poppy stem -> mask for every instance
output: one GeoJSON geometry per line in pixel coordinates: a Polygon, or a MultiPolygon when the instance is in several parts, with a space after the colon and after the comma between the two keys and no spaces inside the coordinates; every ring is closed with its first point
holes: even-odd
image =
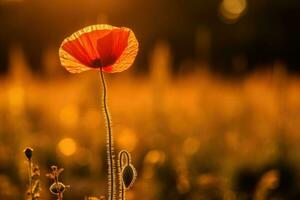
{"type": "Polygon", "coordinates": [[[32,163],[31,159],[32,158],[28,159],[28,174],[29,178],[28,176],[29,180],[29,190],[31,199],[33,200],[32,184],[32,163]]]}
{"type": "Polygon", "coordinates": [[[58,174],[56,174],[55,177],[55,181],[57,188],[58,186],[57,190],[59,191],[57,195],[58,199],[58,200],[62,200],[62,193],[59,185],[58,178],[58,174]]]}
{"type": "Polygon", "coordinates": [[[106,84],[103,72],[101,68],[100,69],[100,76],[103,89],[102,101],[103,105],[102,109],[105,116],[106,121],[107,139],[107,146],[106,144],[107,150],[108,172],[108,186],[109,200],[115,200],[115,196],[116,184],[115,182],[116,178],[116,171],[114,158],[115,158],[114,152],[113,141],[113,136],[110,116],[107,103],[107,91],[106,84]]]}

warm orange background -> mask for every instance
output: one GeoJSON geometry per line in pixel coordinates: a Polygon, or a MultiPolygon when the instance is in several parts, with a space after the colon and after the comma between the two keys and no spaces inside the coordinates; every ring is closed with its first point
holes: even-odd
{"type": "MultiPolygon", "coordinates": [[[[200,25],[194,31],[192,23],[183,27],[179,20],[182,29],[192,29],[193,39],[182,31],[157,36],[150,22],[154,15],[143,15],[145,11],[155,13],[155,6],[143,7],[141,1],[102,1],[98,12],[95,1],[82,2],[66,0],[48,2],[24,0],[0,0],[1,15],[9,16],[12,10],[19,9],[15,17],[1,22],[1,44],[6,48],[1,48],[0,53],[7,49],[6,61],[1,62],[0,91],[0,199],[7,200],[24,199],[27,181],[27,168],[22,150],[29,145],[34,149],[33,161],[41,167],[42,199],[55,199],[48,191],[50,182],[45,176],[52,164],[65,168],[60,180],[72,187],[65,192],[64,200],[82,199],[86,196],[98,196],[106,194],[107,175],[104,119],[101,110],[101,86],[98,75],[92,71],[76,75],[70,74],[59,64],[58,47],[63,38],[90,23],[103,22],[131,27],[140,41],[141,47],[136,63],[128,70],[117,74],[107,74],[108,95],[117,150],[126,149],[131,152],[132,160],[138,171],[137,181],[127,195],[127,200],[199,200],[221,199],[228,200],[299,199],[300,139],[300,79],[293,69],[298,66],[279,52],[270,55],[257,53],[268,62],[250,62],[252,57],[232,40],[226,40],[227,47],[216,49],[213,29],[219,25],[212,23],[216,21],[225,29],[217,29],[221,35],[231,29],[232,37],[245,42],[244,36],[236,28],[243,25],[251,30],[246,19],[259,1],[227,0],[215,2],[218,6],[206,8],[215,15],[196,18],[187,18],[192,12],[174,12],[181,7],[166,1],[162,4],[170,5],[170,13],[165,9],[166,18],[156,19],[159,27],[163,22],[166,30],[171,30],[176,26],[167,20],[179,18],[192,19],[200,25]],[[50,27],[55,27],[45,37],[41,27],[48,27],[38,20],[47,19],[50,27]],[[135,18],[130,9],[140,14],[140,18],[135,18]],[[230,62],[226,64],[220,64],[225,56],[230,62]],[[47,17],[33,14],[43,12],[48,13],[47,17]],[[54,20],[56,13],[62,21],[54,20]],[[200,26],[211,21],[211,26],[200,26]],[[197,50],[189,52],[185,48],[197,50]]],[[[274,37],[269,40],[279,41],[281,37],[274,37]]],[[[281,35],[287,41],[289,35],[281,35]]],[[[277,20],[275,13],[270,19],[277,20]]],[[[284,32],[289,30],[279,27],[284,32]]],[[[269,29],[275,33],[277,29],[269,29]]],[[[275,47],[271,45],[267,50],[275,47]]]]}

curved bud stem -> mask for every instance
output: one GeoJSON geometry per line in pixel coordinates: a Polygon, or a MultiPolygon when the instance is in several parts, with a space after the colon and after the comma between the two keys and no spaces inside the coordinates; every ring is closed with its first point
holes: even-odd
{"type": "Polygon", "coordinates": [[[118,168],[119,180],[119,199],[121,200],[125,200],[125,190],[123,180],[122,173],[124,160],[125,160],[125,164],[128,165],[129,165],[131,161],[131,157],[129,153],[129,152],[125,151],[127,150],[123,150],[119,152],[118,158],[119,164],[118,168]]]}

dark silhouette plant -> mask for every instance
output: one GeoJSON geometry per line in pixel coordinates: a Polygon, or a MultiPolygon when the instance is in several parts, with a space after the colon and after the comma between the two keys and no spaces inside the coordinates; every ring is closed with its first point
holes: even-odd
{"type": "Polygon", "coordinates": [[[32,162],[33,150],[32,148],[28,147],[24,150],[24,153],[27,159],[28,165],[28,184],[26,196],[26,200],[39,200],[40,198],[40,192],[41,190],[39,176],[40,178],[40,172],[39,167],[32,162]]]}
{"type": "Polygon", "coordinates": [[[67,186],[62,183],[63,182],[59,182],[59,176],[64,170],[63,168],[59,168],[56,166],[51,166],[51,172],[45,175],[53,181],[52,185],[49,188],[50,192],[53,194],[57,196],[57,200],[62,200],[63,198],[63,193],[65,192],[66,188],[67,188],[71,187],[67,185],[67,186]]]}

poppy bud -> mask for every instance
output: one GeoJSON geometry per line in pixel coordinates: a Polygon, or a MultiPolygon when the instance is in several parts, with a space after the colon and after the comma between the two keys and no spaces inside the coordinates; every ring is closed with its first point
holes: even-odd
{"type": "Polygon", "coordinates": [[[29,161],[32,157],[33,149],[29,147],[28,147],[23,151],[25,154],[25,155],[29,161]]]}
{"type": "Polygon", "coordinates": [[[122,177],[125,188],[128,189],[132,186],[135,181],[137,174],[136,170],[133,165],[130,164],[128,165],[123,169],[122,173],[122,177]]]}

